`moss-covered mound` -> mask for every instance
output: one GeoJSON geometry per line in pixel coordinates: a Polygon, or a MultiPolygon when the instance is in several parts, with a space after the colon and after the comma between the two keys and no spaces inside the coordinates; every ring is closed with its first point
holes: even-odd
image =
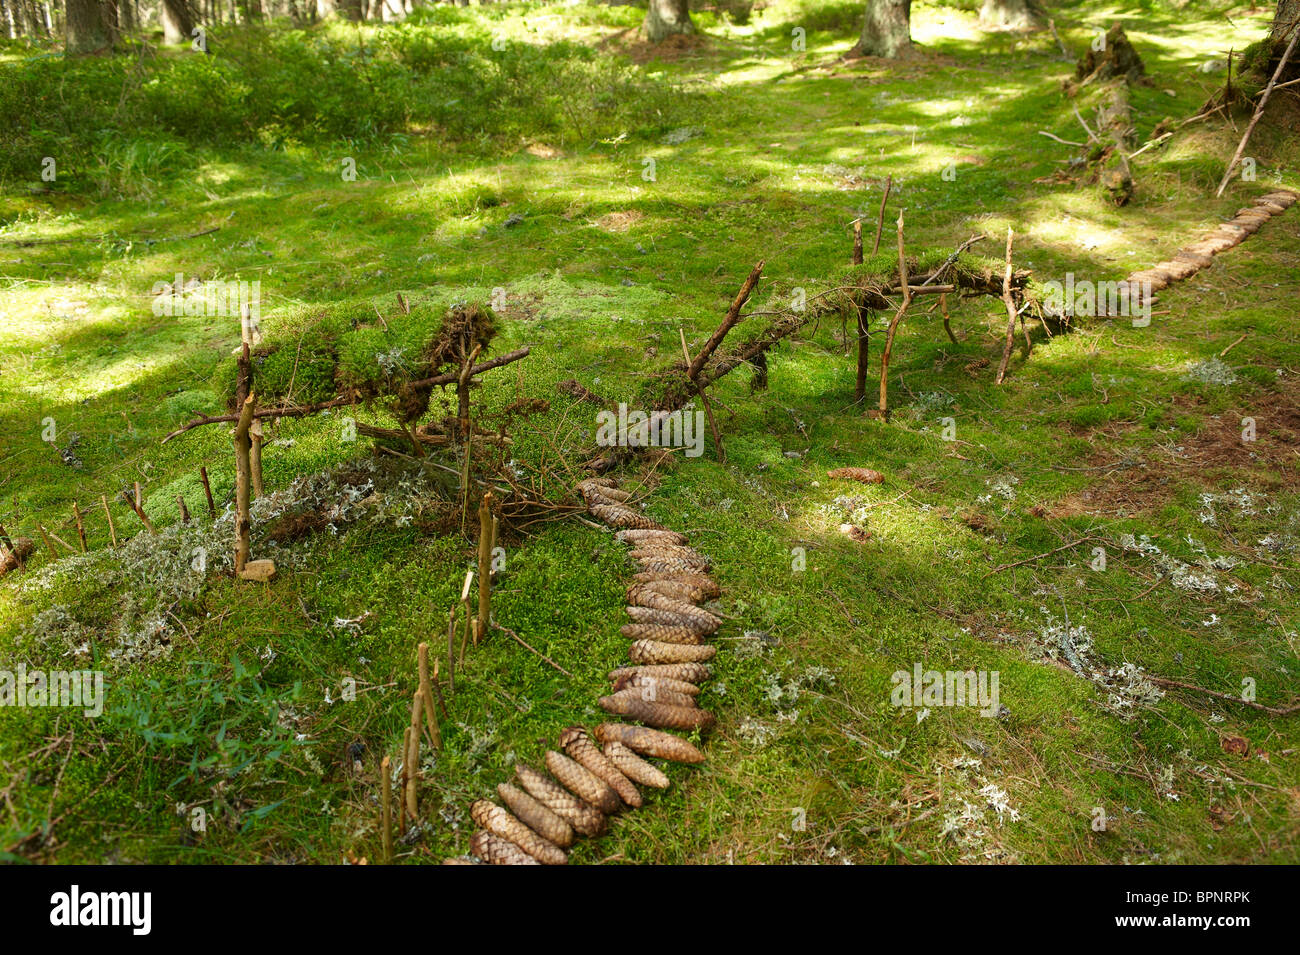
{"type": "MultiPolygon", "coordinates": [[[[263,340],[253,349],[253,388],[261,406],[311,404],[354,392],[362,399],[394,398],[394,410],[407,420],[417,420],[427,409],[430,389],[417,383],[461,365],[477,346],[484,355],[497,331],[497,317],[486,304],[460,299],[444,293],[409,302],[409,313],[396,296],[350,300],[326,305],[293,306],[267,316],[262,323],[263,340]]],[[[227,409],[234,410],[237,359],[233,356],[221,363],[213,380],[217,396],[227,409]]]]}

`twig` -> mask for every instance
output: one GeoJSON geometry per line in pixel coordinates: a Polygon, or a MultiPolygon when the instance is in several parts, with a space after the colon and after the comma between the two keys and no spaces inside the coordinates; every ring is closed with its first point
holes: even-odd
{"type": "Polygon", "coordinates": [[[1011,295],[1013,230],[1008,226],[1005,260],[1005,268],[1002,299],[1006,306],[1009,317],[1003,353],[998,372],[995,379],[995,385],[1003,384],[1013,345],[1015,323],[1017,316],[1017,309],[1011,295]]]}
{"type": "Polygon", "coordinates": [[[888,328],[885,346],[881,358],[881,371],[879,405],[879,411],[883,417],[888,412],[887,387],[888,368],[892,350],[892,345],[897,328],[912,301],[912,288],[909,283],[905,254],[904,233],[904,211],[900,209],[897,225],[899,271],[899,285],[903,292],[903,300],[888,328]]]}
{"type": "Polygon", "coordinates": [[[1220,352],[1219,357],[1221,358],[1227,355],[1230,350],[1247,338],[1249,333],[1244,333],[1220,352]]]}
{"type": "Polygon", "coordinates": [[[887,178],[878,213],[878,218],[873,245],[873,256],[878,253],[880,243],[882,234],[885,210],[888,199],[892,190],[892,175],[886,177],[887,178]]]}
{"type": "Polygon", "coordinates": [[[986,579],[990,576],[1015,567],[1030,563],[1063,551],[1071,549],[1083,543],[1100,541],[1103,539],[1092,536],[1086,536],[1049,551],[1011,563],[1000,565],[982,575],[981,579],[986,579]]]}
{"type": "Polygon", "coordinates": [[[1163,678],[1148,674],[1147,678],[1153,683],[1159,686],[1191,690],[1222,700],[1236,703],[1268,713],[1275,716],[1288,716],[1300,712],[1300,699],[1283,707],[1271,707],[1257,702],[1245,700],[1239,697],[1208,689],[1192,684],[1163,678]]]}
{"type": "MultiPolygon", "coordinates": [[[[704,406],[712,434],[719,453],[719,460],[725,463],[725,449],[715,421],[710,401],[703,387],[698,384],[692,376],[696,392],[704,406]]],[[[679,326],[679,332],[684,358],[689,369],[692,363],[684,335],[684,331],[679,326]]]]}
{"type": "Polygon", "coordinates": [[[105,495],[101,495],[101,504],[106,515],[111,537],[112,544],[115,548],[118,543],[115,532],[114,524],[109,506],[105,495]]]}
{"type": "Polygon", "coordinates": [[[765,263],[761,260],[753,268],[750,274],[742,285],[722,321],[692,361],[688,358],[687,376],[694,381],[705,364],[740,317],[740,312],[759,280],[765,263]]]}
{"type": "Polygon", "coordinates": [[[553,668],[572,679],[573,674],[566,670],[547,656],[531,646],[520,637],[517,633],[493,620],[492,626],[504,632],[511,637],[522,646],[540,658],[553,668]]]}
{"type": "Polygon", "coordinates": [[[1039,129],[1038,134],[1049,138],[1059,143],[1076,147],[1085,148],[1087,144],[1065,140],[1049,132],[1039,129]]]}
{"type": "Polygon", "coordinates": [[[1300,38],[1300,29],[1293,29],[1291,39],[1279,62],[1271,79],[1262,96],[1254,114],[1227,168],[1216,192],[1216,198],[1221,196],[1237,165],[1256,126],[1261,118],[1272,92],[1300,38]]]}

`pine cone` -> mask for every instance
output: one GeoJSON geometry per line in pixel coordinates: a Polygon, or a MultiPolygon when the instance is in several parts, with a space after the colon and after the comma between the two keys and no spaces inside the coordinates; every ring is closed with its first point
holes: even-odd
{"type": "Polygon", "coordinates": [[[608,712],[633,719],[654,727],[683,730],[708,729],[716,722],[713,714],[695,707],[676,706],[665,702],[649,702],[634,696],[630,697],[617,694],[600,698],[599,705],[608,712]]]}
{"type": "Polygon", "coordinates": [[[710,577],[701,574],[681,572],[639,572],[633,575],[633,581],[637,583],[650,584],[665,582],[677,584],[682,584],[698,588],[710,599],[721,595],[717,584],[710,577]]]}
{"type": "Polygon", "coordinates": [[[694,696],[671,690],[655,682],[646,685],[626,687],[611,693],[612,697],[655,703],[662,703],[674,706],[688,708],[698,708],[698,703],[694,696]]]}
{"type": "Polygon", "coordinates": [[[688,602],[668,597],[653,591],[648,591],[638,595],[638,599],[632,603],[636,606],[666,611],[688,617],[697,618],[706,623],[710,624],[715,628],[721,624],[721,618],[688,602]]]}
{"type": "Polygon", "coordinates": [[[641,754],[688,764],[699,764],[705,761],[704,754],[687,740],[658,730],[625,724],[611,723],[601,723],[594,730],[597,739],[603,743],[618,742],[641,754]]]}
{"type": "Polygon", "coordinates": [[[696,630],[686,627],[634,623],[623,625],[620,629],[621,635],[632,640],[650,640],[666,643],[698,646],[704,643],[705,635],[696,630]]]}
{"type": "Polygon", "coordinates": [[[498,795],[518,818],[543,838],[563,848],[571,846],[576,838],[572,827],[564,820],[528,794],[507,783],[497,785],[498,795]]]}
{"type": "Polygon", "coordinates": [[[711,679],[712,675],[711,668],[703,663],[684,663],[623,667],[609,672],[608,678],[612,683],[621,679],[635,677],[652,677],[665,678],[698,684],[711,679]]]}
{"type": "Polygon", "coordinates": [[[593,502],[593,498],[598,498],[595,503],[609,503],[616,506],[625,503],[631,499],[632,494],[609,484],[597,484],[590,481],[584,481],[577,484],[577,489],[589,505],[593,502]]]}
{"type": "Polygon", "coordinates": [[[666,561],[681,565],[693,573],[711,573],[712,567],[708,560],[697,554],[687,554],[680,552],[670,553],[661,549],[649,548],[639,548],[630,552],[630,556],[637,561],[642,568],[653,563],[657,564],[666,561]]]}
{"type": "Polygon", "coordinates": [[[633,808],[639,808],[643,803],[641,795],[632,782],[602,753],[582,727],[568,727],[561,733],[560,742],[568,754],[585,768],[606,783],[617,793],[624,803],[633,808]]]}
{"type": "Polygon", "coordinates": [[[693,698],[700,693],[700,687],[694,683],[678,679],[641,674],[631,674],[612,681],[615,693],[631,687],[652,687],[659,691],[668,691],[693,698]]]}
{"type": "Polygon", "coordinates": [[[672,544],[655,541],[642,541],[634,543],[629,553],[633,558],[652,557],[673,557],[707,563],[707,559],[694,548],[689,546],[672,544]]]}
{"type": "Polygon", "coordinates": [[[554,781],[529,767],[517,764],[516,772],[524,788],[545,807],[569,823],[576,832],[591,837],[601,834],[605,826],[605,817],[601,812],[570,793],[554,781]]]}
{"type": "Polygon", "coordinates": [[[622,809],[623,805],[616,792],[605,782],[574,760],[558,752],[548,750],[545,756],[545,763],[548,770],[563,786],[585,801],[606,814],[612,814],[622,809]]]}
{"type": "Polygon", "coordinates": [[[470,813],[475,823],[493,834],[509,841],[543,864],[552,865],[563,865],[567,863],[567,856],[559,847],[540,836],[508,812],[485,799],[480,799],[471,804],[470,813]]]}
{"type": "Polygon", "coordinates": [[[618,531],[615,535],[617,540],[624,543],[637,544],[648,542],[661,542],[670,544],[685,545],[688,541],[687,536],[671,530],[629,529],[618,531]]]}
{"type": "Polygon", "coordinates": [[[698,611],[689,614],[654,608],[630,606],[624,609],[634,623],[653,624],[689,629],[705,635],[714,633],[718,628],[718,620],[711,615],[702,614],[698,611]]]}
{"type": "Polygon", "coordinates": [[[643,557],[638,559],[640,564],[640,573],[645,573],[679,577],[688,576],[698,576],[707,573],[709,569],[707,565],[702,566],[695,562],[675,557],[643,557]]]}
{"type": "Polygon", "coordinates": [[[641,598],[648,594],[656,594],[683,602],[694,604],[703,603],[708,597],[703,589],[676,581],[661,580],[646,584],[634,584],[628,587],[626,594],[628,603],[641,606],[641,598]]]}
{"type": "Polygon", "coordinates": [[[540,865],[540,863],[513,843],[480,829],[473,836],[471,842],[471,850],[477,857],[490,864],[497,865],[540,865]]]}
{"type": "Polygon", "coordinates": [[[842,467],[827,472],[827,477],[858,481],[862,483],[873,484],[883,483],[884,477],[881,473],[872,469],[856,467],[842,467]]]}
{"type": "Polygon", "coordinates": [[[717,647],[707,645],[697,646],[661,642],[642,638],[631,645],[629,654],[634,662],[648,664],[702,662],[712,659],[716,654],[717,647]]]}
{"type": "Polygon", "coordinates": [[[622,772],[630,779],[638,783],[660,789],[667,789],[671,780],[661,770],[642,759],[621,742],[611,741],[604,745],[604,755],[622,772]]]}
{"type": "Polygon", "coordinates": [[[611,527],[622,528],[660,529],[662,525],[630,508],[620,505],[604,505],[596,504],[589,507],[590,512],[599,519],[611,527]]]}

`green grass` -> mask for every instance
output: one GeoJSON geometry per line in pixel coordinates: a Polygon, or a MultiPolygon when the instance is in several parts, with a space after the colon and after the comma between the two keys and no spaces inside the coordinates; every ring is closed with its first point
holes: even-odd
{"type": "MultiPolygon", "coordinates": [[[[85,510],[92,552],[0,581],[0,666],[104,668],[109,689],[104,717],[0,707],[0,852],[39,861],[336,861],[378,855],[378,759],[399,753],[422,639],[439,649],[475,545],[449,516],[456,478],[432,468],[412,477],[388,457],[370,474],[366,446],[343,441],[342,413],[281,421],[271,436],[255,550],[282,568],[270,586],[234,585],[228,575],[229,518],[207,521],[197,469],[208,466],[220,510],[234,498],[228,433],[218,425],[159,442],[195,413],[218,410],[240,330],[234,319],[152,314],[150,288],[176,275],[260,282],[267,334],[291,334],[291,316],[342,301],[504,300],[494,350],[532,346],[526,362],[491,374],[477,401],[499,421],[519,399],[544,398],[547,411],[508,419],[513,467],[557,501],[594,450],[594,410],[555,392],[568,377],[615,401],[635,401],[648,375],[709,335],[755,261],[767,260],[754,310],[784,306],[794,286],[815,294],[847,271],[853,218],[873,224],[884,176],[892,175],[910,250],[952,248],[977,230],[991,237],[975,250],[996,259],[1008,226],[1034,278],[1113,280],[1163,259],[1273,183],[1300,186],[1296,143],[1262,126],[1253,141],[1262,180],[1211,195],[1238,134],[1208,122],[1139,158],[1136,202],[1116,210],[1093,187],[1040,183],[1076,152],[1036,133],[1081,134],[1059,82],[1073,73],[1049,37],[982,35],[969,11],[917,6],[913,31],[927,55],[903,66],[832,63],[857,33],[857,5],[776,3],[740,27],[700,16],[704,45],[636,68],[652,83],[693,89],[688,111],[664,124],[629,110],[607,134],[513,114],[508,134],[431,136],[418,127],[350,144],[322,136],[152,148],[144,135],[102,151],[103,171],[36,195],[19,182],[1,201],[0,518],[15,535],[43,525],[73,543],[72,500],[85,510]],[[333,530],[272,544],[273,511],[332,507],[358,489],[333,530]],[[162,537],[151,541],[125,506],[111,505],[122,547],[112,551],[98,500],[138,480],[162,537]],[[808,52],[790,52],[791,28],[807,24],[808,52]],[[704,131],[672,145],[664,130],[689,125],[704,131]],[[357,181],[339,177],[343,156],[357,159],[357,181]],[[204,573],[189,569],[196,546],[209,549],[204,573]],[[198,520],[179,528],[178,493],[198,520]]],[[[1296,613],[1300,396],[1294,330],[1300,214],[1295,209],[1160,298],[1151,327],[1093,319],[1052,338],[1035,322],[1032,358],[1017,349],[1006,385],[993,386],[1006,314],[995,299],[955,307],[956,346],[919,306],[902,325],[891,364],[891,421],[874,420],[853,404],[854,366],[834,317],[774,353],[767,393],[740,370],[714,388],[725,451],[630,473],[651,512],[713,558],[727,616],[707,704],[720,714],[702,768],[672,768],[673,786],[572,854],[580,862],[1297,862],[1297,724],[1189,691],[1137,706],[1069,670],[1057,642],[1067,614],[1090,668],[1141,670],[1234,695],[1248,677],[1269,706],[1300,696],[1296,613]],[[890,705],[891,673],[925,668],[999,671],[1003,718],[938,706],[925,717],[890,705]],[[1230,346],[1231,385],[1196,382],[1187,371],[1230,346]],[[852,464],[884,472],[881,487],[828,479],[825,471],[852,464]],[[1091,570],[1093,542],[1032,559],[1085,536],[1107,548],[1106,570],[1091,570]],[[1174,586],[1197,572],[1216,585],[1204,592],[1174,586]],[[1246,416],[1258,423],[1254,446],[1236,439],[1246,416]],[[1251,741],[1246,759],[1223,749],[1232,735],[1251,741]],[[846,521],[871,531],[861,544],[839,533],[846,521]]],[[[567,519],[506,532],[495,616],[568,674],[495,631],[469,653],[444,723],[445,753],[424,763],[423,835],[400,856],[429,863],[468,848],[468,803],[507,779],[516,760],[537,764],[564,725],[597,723],[605,672],[623,661],[621,595],[633,569],[609,535],[567,519]]],[[[1082,4],[1057,14],[1064,40],[1079,51],[1098,26],[1123,18],[1156,83],[1133,94],[1139,131],[1194,113],[1222,78],[1194,67],[1263,33],[1257,17],[1082,4]]],[[[636,11],[617,8],[496,6],[455,16],[467,44],[507,35],[588,44],[616,63],[636,11]]],[[[400,322],[363,333],[376,351],[422,333],[400,322]]],[[[873,373],[884,336],[873,328],[873,373]]]]}

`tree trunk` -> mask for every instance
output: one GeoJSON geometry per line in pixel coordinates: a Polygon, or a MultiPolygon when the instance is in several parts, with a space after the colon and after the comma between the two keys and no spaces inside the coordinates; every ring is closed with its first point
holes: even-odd
{"type": "Polygon", "coordinates": [[[189,7],[187,0],[162,0],[159,13],[164,35],[164,44],[177,44],[190,42],[194,23],[193,14],[189,7]]]}
{"type": "Polygon", "coordinates": [[[113,32],[109,18],[109,5],[98,0],[67,0],[66,13],[65,53],[75,55],[96,52],[111,46],[113,41],[113,32]]]}
{"type": "Polygon", "coordinates": [[[860,40],[854,50],[857,55],[890,58],[900,58],[908,55],[913,49],[910,34],[910,12],[911,0],[867,0],[866,11],[860,40]]]}
{"type": "Polygon", "coordinates": [[[1290,40],[1290,28],[1300,21],[1300,0],[1278,0],[1277,8],[1271,30],[1271,37],[1275,44],[1290,40]]]}
{"type": "Polygon", "coordinates": [[[644,28],[648,41],[657,44],[669,36],[676,34],[693,34],[695,30],[689,11],[689,0],[649,0],[649,7],[644,23],[644,28]]]}
{"type": "Polygon", "coordinates": [[[980,10],[979,18],[980,24],[985,29],[1022,32],[1041,30],[1045,25],[1044,18],[1039,8],[1028,0],[984,0],[980,10]]]}

